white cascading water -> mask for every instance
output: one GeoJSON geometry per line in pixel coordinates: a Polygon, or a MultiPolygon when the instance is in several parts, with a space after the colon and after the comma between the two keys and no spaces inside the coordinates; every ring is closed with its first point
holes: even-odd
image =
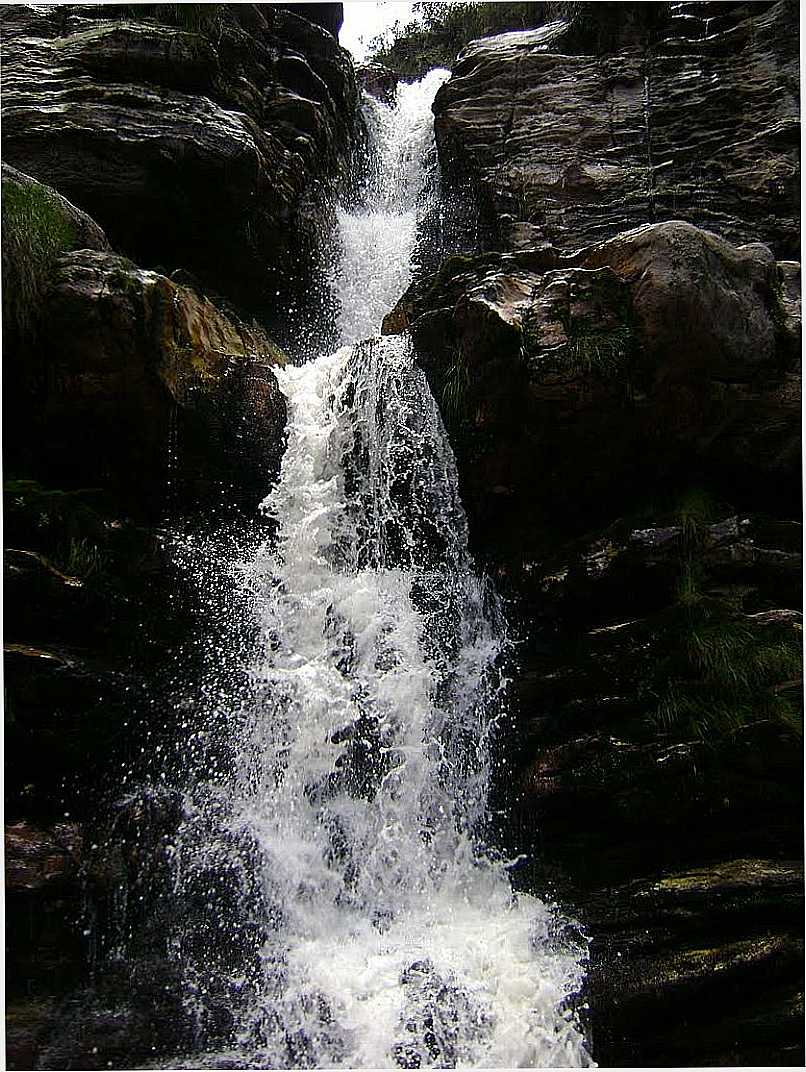
{"type": "Polygon", "coordinates": [[[241,582],[259,626],[257,650],[250,654],[249,687],[236,705],[217,698],[215,760],[186,792],[185,817],[173,850],[176,893],[218,914],[218,941],[192,920],[174,943],[206,1056],[192,1058],[192,1067],[530,1067],[592,1064],[567,1002],[583,982],[585,942],[562,944],[556,912],[532,896],[512,893],[505,867],[482,844],[489,776],[489,738],[502,702],[497,668],[505,632],[493,593],[473,572],[453,457],[434,399],[404,337],[370,338],[407,284],[433,139],[430,104],[447,72],[434,71],[415,85],[401,85],[394,107],[366,101],[379,164],[362,209],[340,215],[341,263],[336,282],[341,303],[342,350],[278,374],[289,407],[288,442],[278,483],[263,506],[277,521],[277,537],[241,569],[241,582]]]}

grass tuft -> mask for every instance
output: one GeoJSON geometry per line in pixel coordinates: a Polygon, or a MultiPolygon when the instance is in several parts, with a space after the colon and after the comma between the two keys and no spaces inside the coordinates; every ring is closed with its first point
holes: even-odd
{"type": "Polygon", "coordinates": [[[59,200],[38,183],[23,185],[6,178],[2,184],[2,268],[4,324],[22,338],[35,336],[40,301],[55,259],[74,245],[76,238],[75,228],[59,200]]]}
{"type": "Polygon", "coordinates": [[[706,544],[707,526],[725,511],[709,496],[698,489],[688,493],[679,501],[676,519],[682,530],[682,555],[674,602],[667,612],[663,635],[665,654],[656,664],[650,690],[657,700],[649,721],[660,732],[698,739],[715,744],[753,722],[775,720],[802,735],[802,715],[799,703],[799,684],[802,672],[801,629],[790,624],[757,624],[742,614],[743,594],[741,588],[714,589],[705,587],[706,573],[700,555],[706,544]]]}
{"type": "Polygon", "coordinates": [[[458,352],[453,363],[446,372],[442,390],[442,409],[449,424],[453,426],[461,426],[467,419],[470,376],[466,361],[462,353],[458,352]]]}

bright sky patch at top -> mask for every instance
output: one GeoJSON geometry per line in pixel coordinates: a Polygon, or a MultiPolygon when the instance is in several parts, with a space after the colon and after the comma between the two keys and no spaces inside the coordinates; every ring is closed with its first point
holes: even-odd
{"type": "Polygon", "coordinates": [[[404,25],[412,20],[413,3],[395,0],[355,0],[352,2],[345,2],[343,23],[339,38],[341,44],[351,52],[357,61],[361,62],[366,59],[369,42],[399,21],[404,25]]]}

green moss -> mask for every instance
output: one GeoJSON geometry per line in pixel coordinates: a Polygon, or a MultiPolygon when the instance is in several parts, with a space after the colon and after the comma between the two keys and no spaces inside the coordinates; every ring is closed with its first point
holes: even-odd
{"type": "Polygon", "coordinates": [[[2,185],[2,259],[4,324],[23,338],[35,333],[41,297],[56,258],[73,246],[76,240],[75,227],[67,215],[61,202],[44,187],[36,183],[22,185],[11,179],[4,179],[2,185]]]}

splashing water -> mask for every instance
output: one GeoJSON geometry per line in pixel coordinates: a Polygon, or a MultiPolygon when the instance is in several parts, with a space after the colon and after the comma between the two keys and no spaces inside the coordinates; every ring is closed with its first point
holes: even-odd
{"type": "Polygon", "coordinates": [[[189,1066],[256,1068],[333,1067],[579,1066],[591,1063],[567,1002],[582,983],[585,942],[560,943],[556,912],[529,895],[513,895],[504,866],[483,848],[490,738],[503,698],[499,662],[506,633],[494,595],[473,570],[454,462],[439,412],[405,337],[360,340],[373,333],[408,281],[432,133],[430,103],[446,72],[433,72],[420,83],[400,87],[396,107],[366,104],[378,162],[364,208],[341,216],[342,263],[337,281],[344,348],[302,367],[288,367],[277,374],[289,405],[288,442],[278,483],[263,505],[277,523],[277,536],[241,568],[240,581],[259,638],[248,654],[248,683],[236,701],[217,695],[215,714],[194,742],[197,775],[188,786],[173,859],[175,894],[186,903],[204,903],[208,924],[191,915],[173,938],[205,1057],[194,1056],[189,1066]]]}

